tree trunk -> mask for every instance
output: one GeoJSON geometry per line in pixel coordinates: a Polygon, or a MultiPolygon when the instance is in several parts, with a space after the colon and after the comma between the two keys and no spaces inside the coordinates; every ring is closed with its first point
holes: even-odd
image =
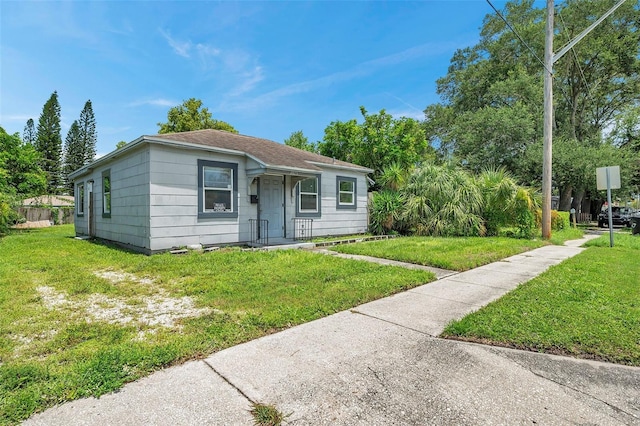
{"type": "Polygon", "coordinates": [[[582,213],[582,204],[585,194],[585,189],[576,189],[574,198],[571,205],[571,208],[575,209],[576,214],[582,213]]]}
{"type": "Polygon", "coordinates": [[[569,211],[571,207],[571,199],[573,187],[571,185],[567,185],[561,189],[560,193],[559,206],[558,211],[569,211]]]}
{"type": "Polygon", "coordinates": [[[592,200],[591,203],[591,213],[592,219],[593,221],[597,220],[597,216],[600,212],[604,204],[605,203],[601,200],[592,200]]]}

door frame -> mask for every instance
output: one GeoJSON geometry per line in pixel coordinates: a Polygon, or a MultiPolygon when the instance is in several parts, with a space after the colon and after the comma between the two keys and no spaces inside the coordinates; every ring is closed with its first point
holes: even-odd
{"type": "Polygon", "coordinates": [[[280,215],[281,231],[281,235],[274,237],[269,234],[269,238],[286,238],[286,179],[286,175],[263,175],[258,178],[257,193],[258,191],[258,209],[257,216],[259,223],[262,218],[263,195],[262,186],[264,183],[263,177],[276,178],[281,178],[281,186],[282,196],[280,202],[282,207],[278,208],[280,215]]]}
{"type": "Polygon", "coordinates": [[[87,182],[87,189],[88,207],[87,211],[88,217],[88,225],[87,223],[88,231],[88,235],[91,237],[95,237],[95,219],[94,208],[95,204],[93,186],[94,182],[95,181],[91,180],[87,182]]]}

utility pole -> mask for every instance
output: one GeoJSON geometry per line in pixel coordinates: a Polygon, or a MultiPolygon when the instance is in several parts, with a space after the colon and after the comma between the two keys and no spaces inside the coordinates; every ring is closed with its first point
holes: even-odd
{"type": "Polygon", "coordinates": [[[554,0],[547,0],[545,40],[544,101],[543,159],[542,200],[542,235],[543,239],[550,239],[551,235],[551,200],[552,178],[552,143],[553,121],[553,64],[581,40],[598,25],[627,0],[621,0],[596,21],[566,45],[554,56],[553,51],[554,17],[554,0]]]}
{"type": "Polygon", "coordinates": [[[542,237],[547,240],[551,238],[551,199],[552,177],[552,143],[553,121],[553,45],[554,23],[554,0],[547,0],[545,39],[545,51],[544,60],[545,64],[544,77],[544,120],[543,143],[543,169],[542,190],[543,194],[542,205],[542,237]]]}

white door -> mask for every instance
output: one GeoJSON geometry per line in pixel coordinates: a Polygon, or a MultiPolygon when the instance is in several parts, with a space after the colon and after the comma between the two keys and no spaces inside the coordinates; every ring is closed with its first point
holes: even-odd
{"type": "Polygon", "coordinates": [[[268,220],[268,238],[280,238],[284,236],[284,180],[283,176],[262,176],[260,179],[260,195],[259,199],[260,217],[261,220],[268,220]]]}

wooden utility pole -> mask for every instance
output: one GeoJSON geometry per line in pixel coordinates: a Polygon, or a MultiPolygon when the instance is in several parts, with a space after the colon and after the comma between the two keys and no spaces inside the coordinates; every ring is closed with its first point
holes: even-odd
{"type": "Polygon", "coordinates": [[[543,239],[550,239],[551,235],[551,199],[552,177],[552,142],[553,120],[553,45],[554,23],[554,0],[547,0],[546,28],[545,33],[545,50],[544,61],[545,65],[544,76],[544,117],[543,150],[542,209],[542,235],[543,239]]]}
{"type": "Polygon", "coordinates": [[[542,237],[549,240],[551,236],[551,200],[552,178],[552,142],[553,120],[553,64],[571,49],[591,31],[627,0],[621,0],[596,21],[566,45],[554,56],[553,51],[554,17],[554,0],[547,0],[545,42],[545,54],[544,61],[545,65],[544,86],[544,110],[543,153],[542,206],[542,237]]]}

